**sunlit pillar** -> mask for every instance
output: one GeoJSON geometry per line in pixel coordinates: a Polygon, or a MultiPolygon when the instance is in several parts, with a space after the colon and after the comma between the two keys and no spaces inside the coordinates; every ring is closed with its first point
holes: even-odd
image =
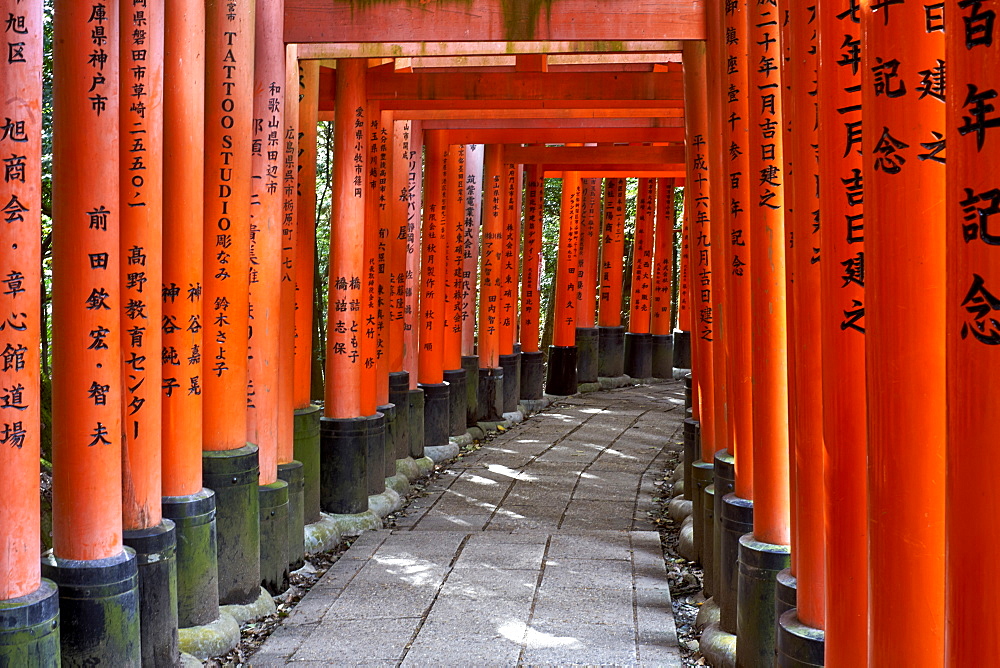
{"type": "Polygon", "coordinates": [[[0,116],[6,120],[0,135],[0,154],[11,159],[3,161],[5,177],[0,183],[0,215],[5,237],[0,246],[0,266],[5,274],[0,279],[0,347],[4,362],[0,368],[0,463],[7,495],[0,507],[0,664],[59,666],[60,654],[57,592],[53,581],[41,578],[39,478],[41,394],[40,390],[41,302],[41,133],[43,33],[41,0],[6,0],[0,4],[0,12],[10,20],[5,42],[17,45],[0,64],[0,116]]]}
{"type": "Polygon", "coordinates": [[[544,356],[540,349],[540,287],[542,255],[543,179],[539,165],[527,165],[525,177],[525,207],[523,251],[522,256],[520,328],[521,334],[521,400],[542,400],[544,374],[544,356]]]}
{"type": "Polygon", "coordinates": [[[553,342],[549,350],[546,386],[546,393],[556,395],[571,395],[577,392],[577,349],[575,342],[577,295],[577,257],[579,250],[579,229],[581,194],[581,181],[579,172],[563,172],[560,214],[559,245],[553,296],[554,303],[553,331],[553,342]]]}
{"type": "Polygon", "coordinates": [[[601,180],[596,178],[582,179],[581,194],[580,248],[579,250],[577,286],[578,298],[576,344],[578,349],[577,371],[578,375],[578,382],[586,383],[598,382],[599,350],[599,331],[596,326],[598,260],[600,248],[600,237],[601,180]]]}
{"type": "Polygon", "coordinates": [[[465,150],[465,182],[461,190],[463,216],[461,282],[462,310],[461,316],[463,320],[461,346],[462,366],[466,371],[467,404],[466,422],[468,426],[474,426],[479,412],[479,359],[475,344],[477,331],[479,298],[478,287],[478,275],[481,216],[483,201],[484,145],[468,144],[465,150]]]}

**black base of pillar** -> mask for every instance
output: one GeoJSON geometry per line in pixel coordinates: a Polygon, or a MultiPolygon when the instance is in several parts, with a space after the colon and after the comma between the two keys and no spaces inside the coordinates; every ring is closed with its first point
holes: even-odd
{"type": "Polygon", "coordinates": [[[576,394],[578,390],[577,367],[577,348],[573,346],[549,346],[547,374],[545,392],[551,395],[566,396],[576,394]]]}
{"type": "Polygon", "coordinates": [[[391,403],[377,407],[377,412],[384,415],[385,432],[383,458],[383,474],[385,478],[393,477],[396,473],[396,468],[395,464],[397,447],[397,424],[398,420],[395,404],[391,403]]]}
{"type": "Polygon", "coordinates": [[[123,544],[135,551],[137,563],[142,664],[152,666],[172,666],[179,660],[177,605],[177,585],[176,532],[174,522],[165,518],[158,526],[148,529],[123,531],[123,544]]]}
{"type": "Polygon", "coordinates": [[[422,389],[418,388],[409,390],[407,400],[409,408],[409,455],[415,459],[423,458],[424,454],[425,432],[424,422],[425,416],[425,397],[422,389]]]}
{"type": "Polygon", "coordinates": [[[685,410],[687,411],[692,408],[693,398],[693,377],[691,373],[688,373],[683,376],[685,392],[685,410]]]}
{"type": "Polygon", "coordinates": [[[184,628],[207,625],[219,619],[219,588],[218,577],[216,511],[216,496],[213,490],[204,487],[200,492],[186,496],[162,498],[163,515],[175,523],[176,539],[178,626],[184,628]]]}
{"type": "Polygon", "coordinates": [[[320,473],[321,469],[320,452],[320,418],[322,414],[319,406],[310,405],[309,407],[295,410],[294,421],[294,460],[302,463],[303,471],[303,501],[304,523],[311,524],[320,521],[320,473]]]}
{"type": "Polygon", "coordinates": [[[69,666],[140,666],[142,661],[141,649],[137,560],[133,550],[126,547],[119,555],[106,559],[83,561],[57,559],[50,550],[42,558],[42,575],[56,583],[58,590],[60,651],[62,664],[69,666]]]}
{"type": "Polygon", "coordinates": [[[47,668],[55,668],[61,665],[60,649],[59,606],[58,589],[53,581],[45,579],[34,592],[14,599],[0,600],[0,666],[35,666],[47,668]]]}
{"type": "Polygon", "coordinates": [[[783,614],[797,607],[797,579],[791,572],[790,568],[786,568],[777,574],[775,593],[775,619],[779,621],[783,614]]]}
{"type": "Polygon", "coordinates": [[[259,486],[260,520],[260,556],[261,584],[271,595],[278,595],[287,590],[289,570],[288,543],[288,483],[280,479],[273,483],[259,486]]]}
{"type": "Polygon", "coordinates": [[[251,444],[238,449],[227,451],[207,451],[203,453],[203,485],[215,491],[219,586],[219,598],[222,605],[246,605],[255,602],[260,594],[260,568],[259,497],[258,489],[259,479],[258,448],[251,444]]]}
{"type": "Polygon", "coordinates": [[[691,369],[691,352],[690,331],[674,331],[673,338],[673,364],[675,368],[682,369],[691,369]]]}
{"type": "Polygon", "coordinates": [[[698,458],[697,433],[699,422],[691,418],[686,418],[683,422],[683,440],[684,452],[683,456],[684,474],[684,498],[688,500],[694,500],[694,491],[693,468],[695,462],[698,458]]]}
{"type": "Polygon", "coordinates": [[[722,527],[722,541],[718,566],[719,574],[719,595],[716,599],[720,606],[720,626],[726,633],[737,634],[737,610],[738,596],[739,552],[740,538],[753,531],[753,502],[736,496],[733,492],[724,496],[721,521],[722,527]]]}
{"type": "Polygon", "coordinates": [[[321,507],[323,511],[335,514],[356,514],[368,510],[367,419],[363,417],[340,419],[322,417],[321,422],[321,507]]]}
{"type": "Polygon", "coordinates": [[[778,653],[777,664],[778,668],[818,668],[825,665],[825,634],[823,630],[807,626],[798,618],[797,610],[789,610],[780,617],[777,642],[778,653]]]}
{"type": "Polygon", "coordinates": [[[385,449],[386,427],[384,414],[378,412],[365,418],[367,422],[366,433],[366,445],[367,495],[373,495],[380,494],[385,491],[385,449]]]}
{"type": "Polygon", "coordinates": [[[503,370],[502,412],[507,413],[516,411],[520,397],[520,376],[521,354],[516,353],[509,355],[499,355],[499,362],[500,366],[503,370]]]}
{"type": "MultiPolygon", "coordinates": [[[[701,560],[703,571],[703,588],[706,598],[715,596],[715,580],[716,576],[715,557],[715,491],[714,482],[704,486],[702,505],[703,518],[702,525],[703,532],[702,539],[702,556],[701,560]]],[[[714,465],[712,471],[712,479],[714,480],[714,465]]]]}
{"type": "Polygon", "coordinates": [[[625,375],[638,379],[650,378],[652,374],[652,335],[647,333],[635,333],[629,332],[625,334],[624,351],[624,359],[625,375]]]}
{"type": "Polygon", "coordinates": [[[714,483],[714,464],[708,464],[697,458],[692,467],[693,491],[693,501],[692,510],[694,541],[694,551],[698,560],[704,567],[706,554],[705,550],[712,547],[711,538],[707,535],[705,523],[705,488],[714,483]]]}
{"type": "Polygon", "coordinates": [[[776,581],[778,573],[790,565],[790,546],[765,543],[755,540],[752,534],[746,534],[740,540],[737,615],[737,666],[769,666],[774,664],[776,653],[776,638],[777,620],[775,616],[775,601],[776,581]]]}
{"type": "Polygon", "coordinates": [[[479,399],[478,404],[479,412],[477,416],[477,422],[492,422],[502,420],[503,406],[503,382],[504,376],[503,369],[499,367],[479,369],[478,373],[479,399]]]}
{"type": "Polygon", "coordinates": [[[420,388],[424,390],[424,446],[440,446],[449,444],[450,422],[450,396],[448,384],[443,383],[438,384],[420,384],[420,388]]]}
{"type": "Polygon", "coordinates": [[[305,549],[304,522],[304,484],[303,467],[301,462],[293,461],[278,466],[278,477],[287,483],[288,487],[288,563],[289,571],[297,570],[304,565],[305,549]]]}
{"type": "Polygon", "coordinates": [[[539,400],[543,398],[543,390],[545,375],[544,354],[539,351],[533,352],[521,352],[520,379],[520,400],[539,400]]]}
{"type": "Polygon", "coordinates": [[[578,383],[592,383],[598,381],[599,359],[599,329],[595,327],[589,328],[577,327],[576,332],[576,346],[578,351],[577,364],[577,377],[578,383]]]}
{"type": "Polygon", "coordinates": [[[713,558],[714,566],[713,596],[721,608],[721,599],[727,595],[721,586],[722,536],[722,522],[723,500],[726,495],[734,491],[735,458],[724,450],[720,450],[715,454],[714,475],[714,527],[713,538],[714,554],[713,558]]]}
{"type": "Polygon", "coordinates": [[[462,369],[448,370],[444,371],[444,380],[449,386],[449,436],[461,436],[467,432],[467,406],[468,398],[466,370],[462,369]]]}
{"type": "Polygon", "coordinates": [[[598,376],[603,377],[618,377],[624,375],[624,344],[625,328],[620,327],[599,327],[598,356],[598,376]]]}
{"type": "Polygon", "coordinates": [[[673,335],[652,335],[652,377],[660,379],[673,379],[673,335]]]}
{"type": "Polygon", "coordinates": [[[408,395],[409,391],[409,374],[405,372],[395,372],[389,374],[389,400],[395,407],[396,418],[395,431],[395,452],[392,459],[404,459],[410,456],[410,416],[408,395]]]}
{"type": "Polygon", "coordinates": [[[470,427],[475,426],[478,413],[479,387],[478,379],[479,369],[479,359],[478,355],[462,356],[462,367],[465,371],[466,395],[466,427],[470,427]]]}

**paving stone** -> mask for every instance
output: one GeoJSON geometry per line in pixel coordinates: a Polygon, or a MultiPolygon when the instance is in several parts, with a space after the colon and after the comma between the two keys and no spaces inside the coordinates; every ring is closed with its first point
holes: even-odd
{"type": "Polygon", "coordinates": [[[292,657],[293,661],[316,661],[325,662],[329,665],[370,665],[374,662],[385,661],[400,661],[406,646],[412,638],[420,622],[420,618],[407,618],[364,620],[349,620],[328,618],[315,630],[310,642],[302,646],[292,657]]]}
{"type": "Polygon", "coordinates": [[[631,559],[631,550],[629,542],[629,534],[623,531],[615,532],[595,532],[584,534],[561,534],[552,536],[549,546],[548,557],[553,560],[566,559],[610,559],[627,560],[631,559]]]}
{"type": "Polygon", "coordinates": [[[483,601],[497,599],[522,600],[531,601],[534,596],[538,581],[538,570],[505,570],[484,568],[479,570],[474,569],[456,570],[452,572],[438,594],[438,600],[454,597],[483,601]]]}
{"type": "Polygon", "coordinates": [[[414,528],[416,530],[428,530],[433,531],[452,530],[465,532],[482,530],[492,516],[488,513],[464,515],[437,513],[431,511],[424,516],[414,528]]]}
{"type": "Polygon", "coordinates": [[[515,666],[522,648],[519,641],[507,637],[501,632],[508,628],[509,622],[482,625],[472,622],[457,628],[453,622],[428,619],[407,653],[402,666],[422,667],[434,665],[495,666],[515,666]]]}
{"type": "Polygon", "coordinates": [[[598,588],[631,590],[633,586],[632,566],[630,562],[610,560],[554,559],[548,558],[546,562],[541,586],[542,590],[554,587],[563,588],[598,588]]]}
{"type": "Polygon", "coordinates": [[[523,665],[555,664],[559,665],[584,663],[588,665],[607,664],[618,666],[635,665],[638,660],[634,632],[630,625],[572,624],[541,623],[537,625],[533,623],[528,633],[526,647],[522,659],[523,665]]]}
{"type": "Polygon", "coordinates": [[[498,543],[490,544],[481,542],[474,545],[467,545],[454,565],[454,569],[481,568],[496,568],[502,570],[540,570],[546,545],[532,544],[506,544],[498,543]]]}
{"type": "Polygon", "coordinates": [[[621,589],[570,587],[560,588],[552,587],[541,590],[536,598],[534,609],[534,624],[543,620],[547,623],[568,623],[583,624],[594,623],[632,625],[634,618],[634,592],[627,589],[621,589]]]}

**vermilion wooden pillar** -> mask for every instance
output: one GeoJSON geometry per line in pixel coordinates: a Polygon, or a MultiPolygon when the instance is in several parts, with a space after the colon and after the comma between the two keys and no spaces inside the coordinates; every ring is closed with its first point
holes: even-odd
{"type": "Polygon", "coordinates": [[[282,178],[284,122],[285,49],[281,33],[283,18],[283,0],[256,2],[253,97],[250,255],[250,324],[248,382],[247,440],[258,445],[260,494],[261,576],[264,587],[273,594],[286,591],[288,579],[288,482],[278,479],[279,395],[283,234],[283,197],[282,178]]]}
{"type": "Polygon", "coordinates": [[[624,329],[622,325],[622,293],[624,282],[624,255],[625,179],[605,179],[600,266],[598,317],[599,330],[598,377],[617,377],[624,374],[624,329]]]}
{"type": "Polygon", "coordinates": [[[203,262],[205,178],[205,4],[199,0],[169,3],[166,7],[164,38],[163,151],[163,190],[170,195],[174,212],[163,219],[163,281],[162,316],[177,324],[199,321],[202,327],[170,327],[162,330],[162,345],[169,353],[151,358],[162,363],[162,454],[163,514],[177,523],[177,622],[182,629],[211,623],[219,618],[218,567],[216,555],[216,493],[203,485],[202,446],[203,396],[206,362],[204,299],[204,266],[203,262]]]}
{"type": "Polygon", "coordinates": [[[377,159],[369,173],[369,180],[376,184],[371,194],[374,206],[375,264],[375,396],[377,412],[382,413],[385,425],[384,429],[382,486],[384,479],[396,475],[397,443],[398,429],[396,404],[391,400],[389,381],[390,366],[389,355],[389,321],[388,316],[390,280],[390,229],[394,223],[392,214],[389,209],[391,160],[392,154],[393,112],[382,110],[377,137],[373,136],[372,149],[377,159]]]}
{"type": "Polygon", "coordinates": [[[653,358],[652,371],[655,378],[673,378],[672,301],[674,253],[674,225],[675,219],[673,179],[661,178],[657,180],[657,198],[654,249],[653,284],[651,315],[651,331],[653,338],[653,358]]]}
{"type": "Polygon", "coordinates": [[[550,347],[546,385],[546,392],[550,394],[563,395],[575,394],[577,390],[577,351],[575,340],[577,296],[576,292],[577,258],[579,246],[579,227],[581,184],[579,172],[564,172],[563,177],[560,216],[560,233],[555,285],[552,299],[556,300],[554,305],[553,328],[553,343],[550,347]]]}
{"type": "Polygon", "coordinates": [[[522,258],[520,327],[522,352],[521,399],[538,400],[542,398],[543,378],[543,355],[540,349],[540,286],[542,251],[543,180],[539,166],[527,164],[525,178],[525,200],[524,244],[522,258]]]}
{"type": "Polygon", "coordinates": [[[408,182],[410,155],[410,121],[394,121],[386,128],[392,133],[389,160],[389,180],[386,198],[386,212],[389,217],[387,224],[387,262],[388,278],[385,332],[387,343],[385,354],[388,372],[388,399],[396,408],[396,459],[404,459],[410,456],[411,439],[410,384],[410,375],[404,367],[404,353],[407,341],[407,323],[406,319],[407,285],[408,205],[411,186],[408,182]]]}
{"type": "Polygon", "coordinates": [[[365,352],[362,347],[365,325],[362,308],[364,276],[365,169],[367,165],[368,143],[365,134],[371,118],[366,99],[367,62],[362,59],[339,59],[337,63],[334,124],[335,142],[333,168],[330,263],[324,417],[321,421],[321,506],[325,511],[337,513],[359,513],[368,509],[367,421],[364,416],[361,386],[365,352]]]}
{"type": "MultiPolygon", "coordinates": [[[[467,432],[468,400],[466,371],[462,363],[462,346],[464,319],[463,278],[463,243],[465,235],[464,197],[465,187],[465,145],[450,145],[448,151],[450,156],[445,189],[447,208],[441,238],[444,265],[445,307],[445,324],[443,334],[443,356],[444,378],[449,385],[449,435],[460,436],[467,432]]],[[[478,368],[476,372],[478,383],[478,368]]]]}
{"type": "MultiPolygon", "coordinates": [[[[95,658],[100,662],[140,662],[138,595],[134,584],[107,598],[94,596],[93,590],[137,575],[135,552],[122,546],[123,377],[121,363],[119,257],[119,61],[116,55],[120,25],[117,1],[95,6],[59,1],[54,5],[54,55],[53,122],[53,551],[43,559],[43,573],[60,585],[61,659],[69,664],[95,658]],[[90,58],[95,51],[108,57],[90,58]]],[[[4,187],[27,185],[29,173],[27,151],[11,150],[4,161],[4,187]]],[[[32,370],[29,352],[11,344],[4,354],[6,371],[32,370]]],[[[38,314],[19,309],[4,315],[5,332],[17,331],[38,314]]],[[[31,54],[9,46],[7,59],[27,59],[31,54]]],[[[16,447],[9,435],[3,449],[16,447]]]]}
{"type": "Polygon", "coordinates": [[[420,121],[411,121],[408,144],[407,211],[408,239],[407,243],[406,300],[405,312],[406,342],[404,346],[404,367],[410,374],[411,389],[417,389],[419,338],[418,316],[419,308],[422,235],[420,213],[423,207],[423,166],[421,157],[424,137],[420,121]]]}
{"type": "Polygon", "coordinates": [[[500,310],[499,325],[499,339],[500,365],[504,373],[503,394],[503,413],[516,411],[520,393],[520,354],[514,349],[518,338],[518,285],[520,277],[520,217],[521,187],[520,166],[505,162],[503,167],[502,218],[501,263],[499,293],[500,310]]]}
{"type": "Polygon", "coordinates": [[[985,657],[1000,656],[996,611],[992,604],[997,592],[992,556],[1000,545],[1000,533],[991,519],[999,509],[996,489],[982,484],[983,444],[994,440],[998,429],[993,419],[995,393],[983,390],[993,384],[1000,332],[993,315],[998,305],[996,296],[1000,264],[990,224],[994,209],[1000,136],[994,114],[985,111],[997,94],[1000,70],[1000,42],[996,42],[995,21],[1000,2],[946,4],[948,81],[947,124],[948,157],[947,172],[947,340],[948,444],[947,448],[945,662],[949,666],[974,665],[985,657]]]}
{"type": "Polygon", "coordinates": [[[295,342],[294,373],[294,404],[297,411],[311,411],[310,405],[313,362],[313,332],[316,206],[315,200],[316,180],[316,131],[318,111],[319,61],[303,60],[299,62],[299,114],[298,187],[295,210],[296,220],[295,245],[295,342]]]}
{"type": "Polygon", "coordinates": [[[39,554],[40,534],[40,507],[38,489],[38,469],[40,453],[40,420],[41,248],[41,130],[43,34],[41,1],[27,2],[4,1],[0,8],[16,28],[20,57],[0,60],[0,115],[6,119],[0,150],[5,157],[20,156],[4,165],[19,163],[22,170],[0,182],[0,218],[4,227],[4,243],[0,244],[0,264],[6,273],[0,294],[0,312],[5,316],[0,334],[0,349],[11,362],[0,367],[0,467],[3,471],[8,496],[0,506],[0,606],[4,608],[5,623],[0,635],[0,662],[12,665],[40,665],[44,661],[59,662],[57,590],[52,582],[41,578],[39,554]],[[46,630],[34,628],[41,622],[46,630]]]}
{"type": "Polygon", "coordinates": [[[600,235],[601,181],[595,178],[582,179],[581,192],[581,213],[577,284],[578,302],[576,341],[578,352],[577,368],[579,382],[597,382],[599,362],[599,331],[596,326],[597,288],[597,277],[600,235]]]}
{"type": "Polygon", "coordinates": [[[447,445],[450,421],[449,406],[449,391],[443,376],[445,309],[445,294],[447,290],[447,264],[445,259],[447,243],[446,226],[448,207],[446,177],[447,163],[450,157],[440,131],[431,131],[426,134],[425,182],[422,239],[422,263],[420,279],[421,295],[419,317],[419,381],[424,393],[424,445],[434,446],[447,445]]]}
{"type": "Polygon", "coordinates": [[[480,252],[480,273],[478,343],[479,365],[479,412],[481,420],[501,419],[503,410],[503,376],[500,364],[500,344],[501,300],[500,295],[503,254],[502,248],[503,232],[503,145],[486,145],[484,158],[483,207],[480,252]]]}
{"type": "Polygon", "coordinates": [[[783,154],[780,60],[783,54],[779,23],[781,18],[775,6],[748,4],[750,84],[750,149],[751,199],[749,203],[752,276],[751,314],[753,321],[753,413],[754,501],[753,534],[740,540],[740,563],[754,565],[754,570],[741,569],[739,585],[737,662],[751,663],[773,659],[775,650],[774,585],[777,573],[789,564],[790,519],[786,287],[785,264],[784,188],[785,177],[783,154]]]}
{"type": "Polygon", "coordinates": [[[252,172],[254,3],[244,0],[206,5],[206,101],[204,227],[204,263],[203,318],[213,337],[204,351],[203,410],[204,485],[216,491],[220,601],[224,604],[249,604],[260,596],[258,465],[258,446],[247,443],[248,363],[250,248],[250,213],[252,172]]]}
{"type": "Polygon", "coordinates": [[[864,244],[864,184],[861,151],[861,46],[860,13],[851,11],[850,0],[822,0],[818,7],[819,58],[818,113],[821,120],[836,118],[840,121],[819,123],[820,159],[820,226],[822,315],[820,323],[822,340],[823,430],[827,459],[826,486],[826,522],[825,659],[829,665],[868,665],[867,598],[867,458],[864,318],[853,319],[865,302],[864,244]]]}
{"type": "Polygon", "coordinates": [[[816,13],[805,5],[789,3],[790,17],[786,33],[790,58],[785,66],[786,92],[783,99],[785,120],[791,125],[791,140],[785,155],[792,165],[787,182],[788,205],[786,219],[789,242],[788,257],[792,280],[788,282],[790,299],[789,319],[794,321],[789,337],[789,361],[794,393],[790,401],[789,425],[794,442],[793,501],[794,534],[792,573],[779,575],[779,593],[789,574],[795,578],[796,611],[783,614],[779,621],[778,651],[780,656],[805,661],[822,657],[822,630],[825,626],[825,448],[823,438],[821,321],[821,256],[818,188],[817,43],[816,13]]]}
{"type": "Polygon", "coordinates": [[[634,378],[649,378],[652,374],[652,337],[650,333],[653,247],[657,197],[655,179],[641,178],[639,182],[636,219],[632,250],[631,288],[628,331],[625,335],[624,370],[625,374],[634,378]]]}
{"type": "Polygon", "coordinates": [[[469,427],[474,425],[479,413],[479,360],[475,346],[478,317],[477,307],[479,303],[478,280],[480,225],[482,207],[484,145],[469,144],[465,148],[465,181],[461,188],[462,231],[460,277],[460,289],[462,301],[461,314],[463,321],[461,341],[461,363],[466,372],[466,388],[467,392],[466,421],[469,427]]]}
{"type": "MultiPolygon", "coordinates": [[[[930,94],[921,94],[921,69],[935,67],[944,57],[944,33],[937,20],[929,20],[923,5],[877,3],[861,10],[862,42],[862,86],[865,121],[862,175],[867,192],[865,221],[866,302],[844,313],[844,328],[864,323],[867,343],[869,538],[869,662],[872,667],[891,664],[934,666],[943,664],[944,622],[944,483],[946,395],[945,390],[945,282],[928,278],[944,276],[945,171],[942,141],[946,132],[944,101],[930,94]]],[[[969,94],[959,88],[955,95],[969,94]]]]}

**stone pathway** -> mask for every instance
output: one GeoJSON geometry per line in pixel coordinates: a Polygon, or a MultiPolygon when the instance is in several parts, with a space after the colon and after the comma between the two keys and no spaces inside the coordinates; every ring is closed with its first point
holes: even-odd
{"type": "Polygon", "coordinates": [[[363,665],[368,666],[523,666],[556,665],[681,666],[659,535],[645,513],[653,508],[654,481],[661,476],[668,444],[680,440],[683,415],[683,385],[672,382],[577,396],[558,403],[489,442],[480,451],[460,459],[430,487],[430,495],[416,500],[394,529],[364,533],[298,605],[249,662],[255,666],[363,665]]]}

